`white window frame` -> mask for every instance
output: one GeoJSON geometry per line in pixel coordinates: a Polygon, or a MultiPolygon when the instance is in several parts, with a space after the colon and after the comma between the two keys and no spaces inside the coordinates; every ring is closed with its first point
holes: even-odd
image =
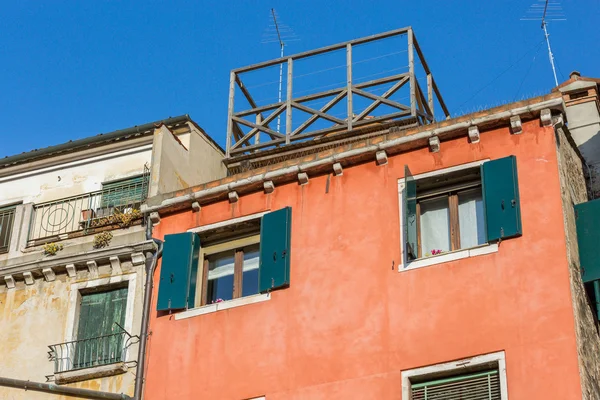
{"type": "MultiPolygon", "coordinates": [[[[401,177],[398,181],[398,191],[400,224],[400,236],[401,261],[397,272],[402,272],[433,265],[481,255],[493,253],[498,251],[498,243],[487,243],[473,248],[456,250],[425,258],[409,261],[407,255],[406,242],[404,238],[405,224],[405,217],[406,211],[404,208],[404,191],[406,179],[401,177]]],[[[414,181],[422,179],[446,174],[462,170],[478,167],[490,159],[485,159],[468,163],[415,175],[413,177],[414,181]]]]}
{"type": "Polygon", "coordinates": [[[500,384],[501,400],[508,400],[505,353],[504,351],[498,352],[472,357],[450,362],[423,367],[401,371],[402,387],[402,400],[411,400],[411,388],[412,390],[411,378],[417,377],[427,379],[428,376],[433,376],[442,372],[451,372],[458,375],[462,373],[461,368],[468,367],[475,367],[486,364],[497,363],[500,384]]]}
{"type": "MultiPolygon", "coordinates": [[[[71,284],[70,289],[69,303],[67,311],[66,342],[70,342],[76,340],[80,313],[81,293],[82,289],[104,287],[108,290],[116,284],[127,282],[127,295],[124,328],[127,332],[133,335],[132,329],[135,305],[136,282],[138,274],[134,271],[133,273],[75,283],[71,284]]],[[[127,347],[124,359],[126,363],[133,360],[130,359],[130,349],[127,347]]]]}

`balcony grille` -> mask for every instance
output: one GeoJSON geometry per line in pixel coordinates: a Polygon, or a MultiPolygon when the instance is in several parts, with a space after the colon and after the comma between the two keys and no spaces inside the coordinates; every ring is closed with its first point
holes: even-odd
{"type": "Polygon", "coordinates": [[[12,233],[15,213],[15,207],[6,207],[4,208],[0,208],[0,253],[5,253],[9,251],[10,242],[12,233]]]}
{"type": "Polygon", "coordinates": [[[49,238],[82,230],[85,235],[89,229],[114,224],[116,220],[113,215],[118,214],[138,213],[142,203],[148,197],[149,171],[146,167],[144,174],[138,177],[106,185],[102,190],[34,205],[29,234],[29,241],[49,238]]]}
{"type": "Polygon", "coordinates": [[[126,352],[128,347],[133,343],[133,339],[138,339],[138,336],[133,336],[119,326],[119,332],[92,338],[78,340],[47,346],[50,348],[49,355],[49,359],[54,362],[54,373],[58,373],[104,365],[126,361],[126,352]]]}

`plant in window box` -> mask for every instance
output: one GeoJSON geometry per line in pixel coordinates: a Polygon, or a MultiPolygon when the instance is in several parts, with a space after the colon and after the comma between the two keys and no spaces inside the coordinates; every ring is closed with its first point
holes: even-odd
{"type": "Polygon", "coordinates": [[[113,234],[109,231],[104,231],[94,236],[93,245],[94,248],[97,249],[103,248],[109,246],[111,239],[113,238],[113,234]]]}
{"type": "Polygon", "coordinates": [[[424,255],[427,257],[441,254],[442,252],[442,250],[440,249],[434,249],[429,252],[428,252],[424,255]]]}
{"type": "Polygon", "coordinates": [[[129,227],[132,223],[134,221],[142,217],[141,211],[136,209],[129,209],[125,212],[121,212],[116,209],[113,217],[117,220],[114,222],[118,223],[121,228],[129,227]]]}
{"type": "Polygon", "coordinates": [[[43,246],[43,248],[44,254],[48,256],[52,256],[56,255],[59,251],[63,250],[63,245],[61,244],[52,243],[48,243],[43,246]]]}

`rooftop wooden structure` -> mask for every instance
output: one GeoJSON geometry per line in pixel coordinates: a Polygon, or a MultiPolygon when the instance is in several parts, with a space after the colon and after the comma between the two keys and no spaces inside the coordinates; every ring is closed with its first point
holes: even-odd
{"type": "Polygon", "coordinates": [[[408,128],[429,124],[436,121],[435,109],[445,118],[449,117],[449,113],[411,27],[406,27],[248,66],[232,70],[230,77],[226,154],[225,163],[231,168],[285,153],[293,149],[310,147],[348,137],[369,127],[393,124],[408,128]],[[273,103],[262,104],[255,99],[261,88],[273,82],[260,82],[269,76],[269,68],[278,70],[281,64],[284,68],[284,100],[273,103]],[[306,90],[296,84],[298,79],[320,73],[328,75],[317,81],[318,87],[306,90]],[[374,65],[367,76],[359,76],[356,70],[365,66],[365,62],[375,60],[386,61],[384,65],[374,65]],[[247,75],[259,76],[258,85],[245,85],[247,75]],[[332,65],[336,54],[346,59],[339,65],[332,65]],[[301,63],[310,68],[303,74],[296,67],[301,63]],[[284,119],[279,131],[276,127],[278,118],[284,119]],[[354,54],[367,55],[366,59],[355,58],[354,54]],[[380,74],[377,79],[360,79],[380,74]],[[401,58],[392,60],[392,55],[402,54],[401,58]],[[382,56],[378,56],[377,50],[388,52],[382,56]],[[337,82],[332,83],[336,78],[333,73],[338,68],[337,82]],[[403,90],[405,97],[399,97],[403,90]]]}

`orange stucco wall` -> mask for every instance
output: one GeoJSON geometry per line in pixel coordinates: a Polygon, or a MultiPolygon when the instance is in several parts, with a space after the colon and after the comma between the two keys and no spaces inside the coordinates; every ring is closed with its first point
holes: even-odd
{"type": "Polygon", "coordinates": [[[158,317],[153,311],[145,399],[244,399],[265,394],[268,400],[293,399],[401,399],[401,371],[502,350],[506,352],[509,399],[581,399],[581,394],[565,244],[557,160],[553,128],[541,128],[538,121],[525,122],[523,135],[510,135],[507,128],[482,133],[480,144],[471,144],[464,138],[442,143],[441,153],[430,153],[427,148],[391,157],[387,166],[377,166],[374,162],[345,169],[341,177],[332,176],[328,194],[326,190],[327,176],[313,177],[307,186],[291,184],[276,188],[272,194],[257,193],[241,197],[236,204],[222,202],[202,207],[201,213],[185,212],[163,217],[155,232],[155,237],[262,211],[291,206],[293,214],[292,231],[291,287],[272,293],[272,300],[177,321],[169,315],[158,317]],[[397,183],[407,163],[415,174],[484,159],[494,159],[516,154],[522,211],[523,237],[501,242],[499,252],[399,273],[392,265],[398,265],[401,257],[397,183]]]}

